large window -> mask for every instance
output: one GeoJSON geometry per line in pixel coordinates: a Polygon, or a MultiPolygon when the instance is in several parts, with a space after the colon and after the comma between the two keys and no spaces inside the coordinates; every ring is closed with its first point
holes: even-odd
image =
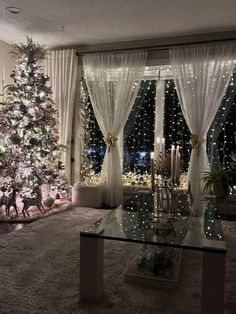
{"type": "MultiPolygon", "coordinates": [[[[182,164],[182,170],[187,171],[191,149],[189,144],[190,134],[181,110],[174,82],[169,73],[160,76],[160,70],[154,69],[155,76],[149,77],[141,82],[139,91],[123,132],[123,170],[124,174],[132,173],[137,176],[141,177],[150,173],[150,154],[154,149],[154,135],[156,115],[160,114],[155,112],[157,98],[156,91],[157,82],[160,78],[164,83],[164,95],[162,101],[164,101],[163,134],[165,138],[165,146],[166,150],[170,150],[172,145],[179,145],[181,154],[182,164]],[[159,70],[159,75],[157,76],[159,70]]],[[[227,92],[222,103],[215,119],[208,133],[208,153],[209,159],[212,164],[220,163],[226,166],[231,160],[231,151],[235,150],[236,114],[236,75],[233,74],[227,92]]],[[[89,113],[89,121],[90,141],[88,151],[88,156],[96,173],[101,172],[101,166],[105,152],[105,144],[103,140],[103,136],[100,130],[93,111],[92,106],[89,101],[88,109],[89,113]]]]}

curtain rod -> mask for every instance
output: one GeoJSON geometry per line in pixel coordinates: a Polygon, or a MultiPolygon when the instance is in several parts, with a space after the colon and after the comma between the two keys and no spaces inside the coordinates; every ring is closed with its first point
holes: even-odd
{"type": "Polygon", "coordinates": [[[236,40],[236,38],[226,38],[224,39],[220,39],[204,40],[200,40],[195,42],[181,43],[169,44],[168,46],[167,44],[150,46],[144,46],[128,48],[107,49],[101,50],[90,51],[80,52],[76,51],[76,55],[79,56],[86,54],[98,53],[115,52],[123,51],[128,50],[137,50],[146,49],[151,51],[160,50],[166,50],[173,47],[183,46],[190,45],[194,45],[207,43],[222,42],[228,41],[232,41],[236,40]]]}

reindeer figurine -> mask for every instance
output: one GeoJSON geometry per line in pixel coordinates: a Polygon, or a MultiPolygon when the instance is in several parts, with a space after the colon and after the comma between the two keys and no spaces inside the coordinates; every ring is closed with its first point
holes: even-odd
{"type": "Polygon", "coordinates": [[[40,187],[41,186],[35,186],[32,192],[32,193],[36,194],[36,197],[23,197],[23,199],[22,201],[24,205],[22,211],[22,212],[25,218],[26,217],[25,213],[28,216],[30,216],[28,212],[29,207],[34,206],[35,206],[39,209],[42,214],[44,213],[42,203],[42,193],[40,187]]]}
{"type": "Polygon", "coordinates": [[[9,216],[10,214],[10,208],[13,207],[14,207],[16,213],[16,217],[18,217],[18,212],[16,202],[16,193],[19,192],[19,187],[18,189],[17,185],[13,184],[10,187],[12,190],[9,195],[8,198],[8,199],[6,207],[6,215],[9,216]]]}
{"type": "Polygon", "coordinates": [[[3,194],[0,198],[0,208],[3,206],[5,206],[6,215],[7,215],[7,211],[6,209],[8,201],[8,198],[5,194],[6,190],[7,191],[6,187],[2,186],[4,187],[1,187],[1,190],[3,194]]]}
{"type": "Polygon", "coordinates": [[[19,190],[19,189],[16,184],[12,184],[10,187],[12,190],[9,195],[10,196],[6,196],[5,193],[8,190],[4,187],[1,188],[1,189],[3,193],[2,197],[0,199],[0,207],[4,205],[5,205],[6,216],[10,216],[10,208],[13,207],[14,207],[16,213],[16,217],[18,217],[18,212],[16,202],[16,194],[19,190]]]}

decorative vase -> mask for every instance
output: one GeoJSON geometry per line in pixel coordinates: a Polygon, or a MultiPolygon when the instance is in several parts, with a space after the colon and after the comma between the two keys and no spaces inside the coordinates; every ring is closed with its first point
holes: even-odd
{"type": "Polygon", "coordinates": [[[219,182],[215,182],[213,185],[213,190],[214,194],[217,199],[225,199],[227,197],[229,190],[228,192],[228,187],[224,185],[220,180],[219,182]]]}

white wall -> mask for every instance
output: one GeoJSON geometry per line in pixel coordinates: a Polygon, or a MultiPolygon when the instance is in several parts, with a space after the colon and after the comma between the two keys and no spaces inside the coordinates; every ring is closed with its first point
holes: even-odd
{"type": "Polygon", "coordinates": [[[172,47],[181,45],[203,43],[214,41],[235,40],[236,38],[236,29],[231,31],[220,32],[202,33],[196,34],[182,35],[171,37],[163,37],[148,39],[144,39],[129,41],[118,42],[99,44],[81,45],[70,47],[76,49],[79,54],[82,54],[92,52],[100,52],[119,51],[133,49],[142,49],[140,48],[148,49],[148,53],[147,66],[169,64],[169,48],[172,47]]]}
{"type": "Polygon", "coordinates": [[[11,73],[14,68],[15,64],[15,60],[10,53],[13,49],[10,45],[2,41],[0,41],[0,94],[2,91],[2,87],[3,73],[3,69],[5,65],[5,76],[6,82],[5,80],[5,85],[12,83],[12,79],[9,77],[11,73]]]}

